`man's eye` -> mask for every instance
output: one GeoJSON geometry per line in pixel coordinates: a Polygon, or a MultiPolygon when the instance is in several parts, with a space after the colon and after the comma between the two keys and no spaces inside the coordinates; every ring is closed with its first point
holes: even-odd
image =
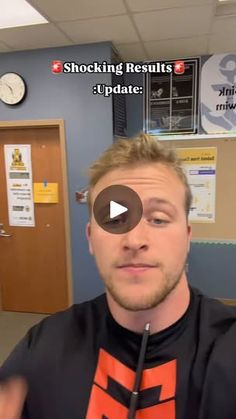
{"type": "Polygon", "coordinates": [[[124,213],[124,215],[118,216],[113,219],[112,218],[111,220],[109,216],[105,217],[104,216],[103,223],[103,224],[107,225],[116,226],[121,225],[127,222],[127,217],[124,213]]]}
{"type": "Polygon", "coordinates": [[[109,219],[105,220],[104,221],[103,223],[107,225],[117,225],[122,223],[124,221],[121,219],[117,219],[117,218],[113,220],[109,219]]]}
{"type": "Polygon", "coordinates": [[[169,221],[167,220],[162,219],[158,218],[152,218],[154,219],[149,220],[155,224],[159,225],[163,225],[168,224],[169,221]]]}

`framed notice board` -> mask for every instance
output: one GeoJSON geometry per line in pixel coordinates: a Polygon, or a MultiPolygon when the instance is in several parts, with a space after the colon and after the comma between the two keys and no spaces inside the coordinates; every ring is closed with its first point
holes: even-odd
{"type": "MultiPolygon", "coordinates": [[[[145,121],[144,131],[152,135],[168,135],[172,133],[177,134],[196,133],[198,129],[198,90],[199,68],[199,58],[186,58],[182,60],[173,60],[162,62],[162,64],[171,65],[173,71],[161,73],[155,72],[147,72],[145,75],[145,121]],[[183,67],[183,71],[178,71],[178,64],[183,67]]],[[[157,62],[147,62],[151,66],[157,62]]]]}
{"type": "Polygon", "coordinates": [[[197,147],[217,147],[216,178],[216,202],[215,223],[200,223],[196,222],[192,223],[193,239],[197,241],[206,240],[217,242],[229,241],[236,242],[236,138],[234,139],[221,138],[217,139],[178,140],[165,141],[168,146],[176,148],[197,147]]]}

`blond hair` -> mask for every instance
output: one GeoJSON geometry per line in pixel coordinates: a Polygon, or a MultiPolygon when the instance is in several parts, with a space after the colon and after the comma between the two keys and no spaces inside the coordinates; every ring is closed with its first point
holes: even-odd
{"type": "Polygon", "coordinates": [[[90,167],[88,171],[89,181],[87,199],[90,217],[92,212],[92,208],[91,191],[98,181],[107,173],[115,169],[136,166],[140,164],[161,163],[173,169],[185,188],[185,201],[184,205],[187,218],[188,216],[192,200],[192,194],[185,173],[174,149],[164,146],[162,142],[158,141],[154,137],[141,133],[139,136],[131,138],[121,138],[117,140],[107,149],[99,157],[90,167]]]}

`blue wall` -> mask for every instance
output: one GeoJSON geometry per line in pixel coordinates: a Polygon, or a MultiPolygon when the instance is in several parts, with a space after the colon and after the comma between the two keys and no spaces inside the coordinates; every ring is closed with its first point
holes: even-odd
{"type": "Polygon", "coordinates": [[[113,142],[112,113],[112,99],[92,94],[92,88],[94,84],[99,83],[111,84],[111,75],[103,73],[99,74],[60,74],[56,75],[51,73],[51,60],[73,61],[80,63],[91,63],[95,61],[111,61],[111,43],[106,43],[94,44],[8,53],[0,53],[0,74],[10,71],[16,72],[22,75],[26,81],[28,88],[27,99],[20,105],[13,107],[6,106],[0,100],[0,120],[43,119],[61,118],[65,120],[68,176],[70,201],[70,209],[73,281],[74,289],[74,301],[79,302],[99,294],[103,288],[97,272],[93,258],[89,255],[85,232],[85,226],[88,219],[87,206],[75,203],[75,191],[81,187],[86,186],[87,182],[84,172],[92,161],[96,159],[101,152],[113,142]]]}
{"type": "Polygon", "coordinates": [[[236,273],[235,267],[236,253],[236,244],[210,243],[192,243],[189,258],[189,280],[191,284],[198,288],[206,294],[212,297],[230,299],[236,299],[236,279],[235,281],[236,273]]]}

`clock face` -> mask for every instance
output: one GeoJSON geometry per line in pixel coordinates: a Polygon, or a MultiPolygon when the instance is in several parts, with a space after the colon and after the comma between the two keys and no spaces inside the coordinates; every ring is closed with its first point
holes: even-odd
{"type": "Polygon", "coordinates": [[[15,73],[6,73],[0,77],[0,99],[5,103],[9,105],[13,105],[17,104],[22,101],[25,96],[26,92],[26,85],[22,77],[19,75],[15,73]]]}

